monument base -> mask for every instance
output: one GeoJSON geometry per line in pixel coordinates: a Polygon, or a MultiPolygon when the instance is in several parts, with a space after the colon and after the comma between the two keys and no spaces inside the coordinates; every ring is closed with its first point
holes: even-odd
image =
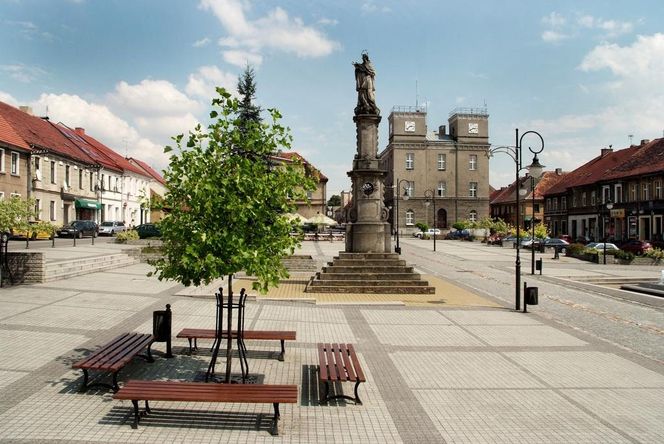
{"type": "Polygon", "coordinates": [[[349,223],[346,228],[346,252],[359,253],[383,253],[390,252],[391,247],[390,242],[391,238],[390,233],[390,227],[389,223],[383,222],[357,222],[353,223],[349,223]]]}

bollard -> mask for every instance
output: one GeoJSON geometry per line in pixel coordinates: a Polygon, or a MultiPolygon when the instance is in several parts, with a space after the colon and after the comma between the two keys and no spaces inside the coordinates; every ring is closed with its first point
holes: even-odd
{"type": "Polygon", "coordinates": [[[153,330],[154,342],[166,342],[166,351],[165,358],[172,358],[171,341],[172,313],[170,309],[170,304],[166,304],[166,310],[153,311],[153,330]]]}

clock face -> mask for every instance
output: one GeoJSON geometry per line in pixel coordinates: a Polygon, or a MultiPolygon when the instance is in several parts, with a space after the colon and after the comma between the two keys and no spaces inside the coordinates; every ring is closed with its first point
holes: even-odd
{"type": "Polygon", "coordinates": [[[469,123],[468,126],[468,133],[471,134],[478,134],[479,132],[479,128],[478,123],[469,123]]]}
{"type": "Polygon", "coordinates": [[[368,196],[372,194],[374,190],[374,185],[370,182],[365,182],[362,187],[362,192],[363,190],[364,194],[368,196]]]}
{"type": "Polygon", "coordinates": [[[405,131],[408,132],[414,132],[415,130],[415,122],[413,121],[405,121],[405,131]]]}

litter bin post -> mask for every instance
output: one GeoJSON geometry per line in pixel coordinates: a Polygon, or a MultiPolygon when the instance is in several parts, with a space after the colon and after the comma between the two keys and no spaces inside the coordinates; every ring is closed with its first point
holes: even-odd
{"type": "Polygon", "coordinates": [[[154,342],[166,342],[166,351],[165,358],[172,358],[171,341],[172,319],[172,313],[170,308],[170,304],[166,304],[166,310],[153,311],[153,330],[154,342]]]}

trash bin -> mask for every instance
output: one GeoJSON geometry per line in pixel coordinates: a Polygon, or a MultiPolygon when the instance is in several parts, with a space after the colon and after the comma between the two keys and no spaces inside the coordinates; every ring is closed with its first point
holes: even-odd
{"type": "Polygon", "coordinates": [[[542,258],[535,260],[535,269],[540,272],[540,276],[542,273],[543,262],[542,258]]]}
{"type": "Polygon", "coordinates": [[[538,287],[526,287],[525,289],[524,296],[524,300],[525,304],[530,305],[538,305],[538,287]]]}
{"type": "Polygon", "coordinates": [[[172,313],[170,308],[170,304],[166,304],[166,310],[153,311],[153,330],[154,342],[166,342],[166,358],[172,358],[171,343],[172,317],[172,313]]]}

